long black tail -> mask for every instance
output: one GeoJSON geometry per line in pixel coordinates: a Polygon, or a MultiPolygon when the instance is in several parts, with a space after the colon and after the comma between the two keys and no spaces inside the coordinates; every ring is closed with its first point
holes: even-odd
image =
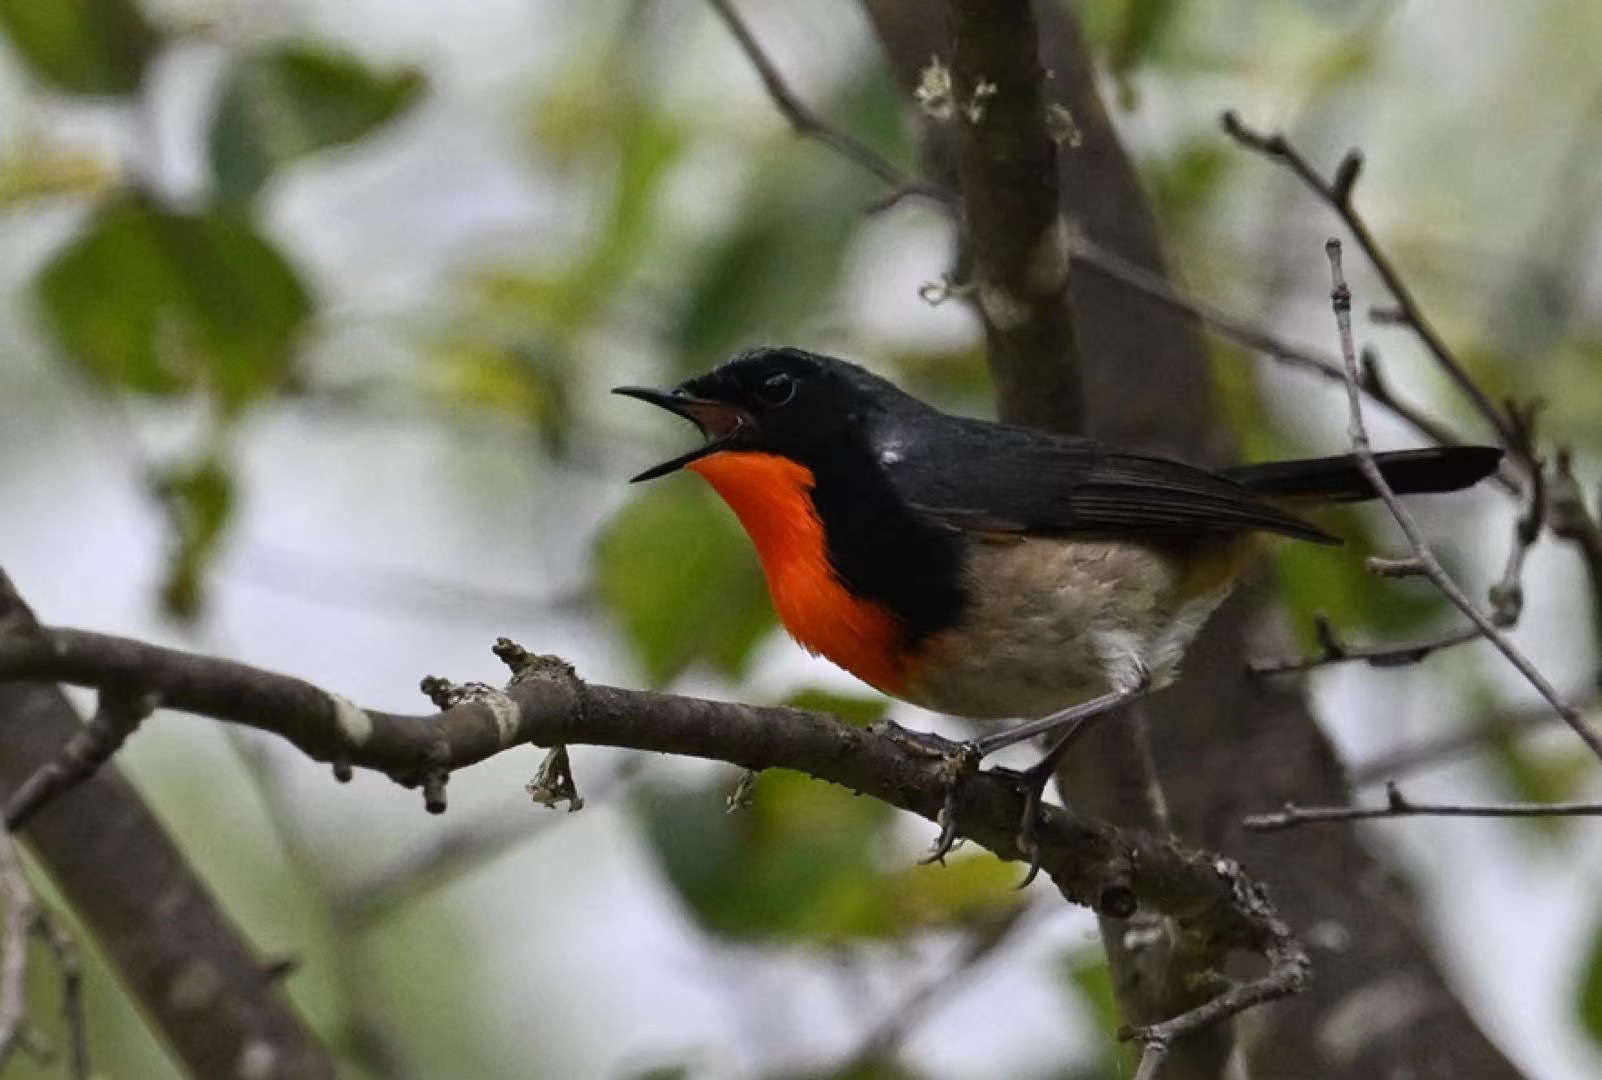
{"type": "MultiPolygon", "coordinates": [[[[1379,497],[1362,472],[1354,455],[1240,466],[1224,470],[1225,475],[1256,492],[1272,496],[1321,502],[1357,502],[1379,497]]],[[[1483,446],[1452,446],[1382,453],[1375,455],[1383,476],[1397,494],[1450,492],[1466,488],[1489,476],[1497,467],[1503,455],[1499,448],[1483,446]]]]}

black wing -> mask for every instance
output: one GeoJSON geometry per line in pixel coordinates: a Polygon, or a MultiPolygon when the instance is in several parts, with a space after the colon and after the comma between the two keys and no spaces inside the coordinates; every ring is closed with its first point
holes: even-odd
{"type": "Polygon", "coordinates": [[[1120,538],[1158,538],[1265,531],[1323,543],[1340,543],[1337,538],[1285,511],[1238,482],[1205,469],[1164,457],[1112,451],[1095,441],[979,421],[945,417],[940,432],[921,431],[916,452],[881,456],[894,488],[909,503],[938,520],[966,531],[1120,538]]]}

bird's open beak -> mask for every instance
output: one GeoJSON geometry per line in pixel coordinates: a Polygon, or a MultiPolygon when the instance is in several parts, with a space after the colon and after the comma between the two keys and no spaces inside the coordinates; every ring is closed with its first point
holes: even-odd
{"type": "Polygon", "coordinates": [[[631,479],[631,483],[653,479],[678,470],[694,461],[723,449],[737,432],[753,423],[751,416],[744,410],[728,403],[647,387],[621,386],[613,389],[613,393],[638,399],[665,409],[694,422],[706,440],[704,444],[687,453],[644,471],[631,479]]]}

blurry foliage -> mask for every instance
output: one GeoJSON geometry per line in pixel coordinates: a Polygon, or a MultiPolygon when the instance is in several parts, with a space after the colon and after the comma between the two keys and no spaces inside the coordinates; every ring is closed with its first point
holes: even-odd
{"type": "Polygon", "coordinates": [[[295,344],[312,313],[312,299],[286,259],[243,219],[222,213],[184,213],[163,208],[150,196],[136,193],[109,201],[42,270],[37,280],[38,298],[50,335],[105,390],[157,395],[205,393],[225,416],[264,397],[279,392],[292,377],[295,344]]]}
{"type": "MultiPolygon", "coordinates": [[[[298,388],[298,350],[317,313],[315,299],[294,265],[250,220],[248,202],[278,167],[321,150],[364,138],[397,116],[419,97],[425,83],[418,71],[374,72],[353,56],[319,46],[290,44],[235,59],[210,131],[215,204],[180,208],[126,179],[118,186],[99,162],[78,155],[28,148],[0,169],[0,205],[43,195],[78,195],[93,205],[82,226],[36,273],[34,293],[43,328],[60,353],[105,394],[203,400],[212,423],[193,459],[159,467],[152,484],[172,523],[172,554],[162,592],[166,612],[183,620],[195,617],[202,607],[205,570],[226,529],[234,502],[233,481],[221,452],[246,409],[298,388]]],[[[29,69],[55,89],[90,96],[142,94],[146,69],[165,42],[131,0],[0,0],[0,26],[29,69]]]]}
{"type": "Polygon", "coordinates": [[[1602,1047],[1602,923],[1592,931],[1591,940],[1587,946],[1579,983],[1576,989],[1575,1012],[1583,1029],[1597,1047],[1602,1047]]]}
{"type": "MultiPolygon", "coordinates": [[[[1576,801],[1582,799],[1596,773],[1597,759],[1584,748],[1577,749],[1567,746],[1547,747],[1506,734],[1499,734],[1487,740],[1488,759],[1511,802],[1534,804],[1576,801]]],[[[1585,820],[1554,817],[1529,817],[1512,819],[1519,826],[1537,835],[1556,837],[1585,820]]]]}
{"type": "Polygon", "coordinates": [[[232,513],[235,496],[233,480],[225,464],[217,458],[208,456],[192,463],[174,467],[160,475],[156,483],[156,494],[167,511],[174,545],[162,591],[164,609],[180,619],[192,619],[198,614],[202,596],[202,574],[216,550],[232,513]]]}
{"type": "Polygon", "coordinates": [[[29,71],[54,89],[71,93],[95,96],[129,96],[139,92],[147,68],[161,42],[134,0],[0,0],[0,27],[29,71]]]}
{"type": "Polygon", "coordinates": [[[1090,955],[1080,953],[1069,956],[1066,968],[1069,986],[1091,1013],[1092,1026],[1101,1036],[1098,1056],[1101,1060],[1100,1076],[1125,1077],[1134,1075],[1139,1064],[1140,1052],[1136,1044],[1117,1040],[1114,1036],[1124,1022],[1116,997],[1109,966],[1103,953],[1090,955]]]}
{"type": "Polygon", "coordinates": [[[119,178],[114,170],[98,157],[78,151],[55,148],[40,138],[26,139],[8,155],[0,159],[0,212],[17,208],[32,201],[59,198],[92,198],[104,195],[116,187],[119,178]]]}
{"type": "Polygon", "coordinates": [[[917,931],[955,927],[1011,910],[1022,903],[1016,867],[984,852],[951,857],[945,866],[906,865],[903,859],[881,859],[885,829],[895,813],[878,800],[857,797],[794,772],[773,769],[760,775],[751,807],[728,813],[721,790],[654,791],[641,796],[640,807],[667,876],[707,930],[737,938],[820,942],[901,937],[917,931]]]}
{"type": "Polygon", "coordinates": [[[1120,104],[1125,108],[1133,108],[1138,102],[1130,76],[1152,58],[1183,5],[1175,0],[1101,0],[1085,5],[1088,32],[1098,44],[1102,60],[1117,83],[1120,104]]]}
{"type": "Polygon", "coordinates": [[[242,57],[231,67],[210,131],[210,162],[218,196],[225,204],[240,205],[255,196],[279,166],[314,153],[360,140],[400,115],[420,98],[426,83],[419,69],[404,68],[389,72],[372,69],[355,56],[319,45],[291,43],[242,57]]]}
{"type": "Polygon", "coordinates": [[[743,675],[755,645],[774,623],[759,564],[743,531],[731,514],[699,479],[686,476],[663,479],[624,507],[601,531],[596,541],[595,580],[598,593],[619,624],[626,641],[652,685],[664,685],[698,660],[732,679],[743,675]]]}

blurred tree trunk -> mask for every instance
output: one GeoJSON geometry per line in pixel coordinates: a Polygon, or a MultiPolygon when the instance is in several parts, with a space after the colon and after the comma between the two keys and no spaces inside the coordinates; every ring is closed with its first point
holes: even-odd
{"type": "MultiPolygon", "coordinates": [[[[1342,803],[1350,797],[1343,770],[1295,683],[1251,683],[1244,677],[1247,632],[1261,625],[1274,600],[1267,574],[1261,574],[1226,605],[1191,652],[1182,681],[1143,706],[1171,829],[1184,840],[1232,855],[1270,886],[1277,905],[1311,949],[1315,981],[1301,996],[1248,1013],[1240,1027],[1253,1080],[1361,1080],[1391,1076],[1496,1080],[1519,1076],[1446,986],[1417,923],[1417,908],[1396,876],[1346,828],[1252,835],[1239,827],[1244,814],[1285,802],[1342,803]]],[[[1200,461],[1228,460],[1232,441],[1215,414],[1208,351],[1195,323],[1128,287],[1077,267],[1069,278],[1090,433],[1122,444],[1159,450],[1200,461]]],[[[1036,0],[1049,93],[1071,116],[1083,139],[1059,155],[1064,209],[1072,225],[1103,247],[1158,273],[1167,272],[1153,212],[1098,96],[1085,40],[1072,8],[1036,0]]],[[[1136,725],[1111,721],[1072,754],[1062,780],[1075,808],[1125,824],[1152,825],[1154,808],[1136,725]]],[[[932,56],[949,56],[937,8],[921,0],[864,0],[895,78],[909,95],[932,56]]],[[[1187,992],[1173,984],[1184,957],[1163,966],[1125,951],[1123,921],[1103,920],[1103,937],[1126,1014],[1138,1021],[1183,1008],[1187,992]]],[[[1228,1047],[1219,1031],[1206,1044],[1174,1059],[1164,1076],[1217,1074],[1228,1047]]],[[[938,125],[923,123],[921,132],[929,175],[952,183],[951,151],[938,125]]]]}

